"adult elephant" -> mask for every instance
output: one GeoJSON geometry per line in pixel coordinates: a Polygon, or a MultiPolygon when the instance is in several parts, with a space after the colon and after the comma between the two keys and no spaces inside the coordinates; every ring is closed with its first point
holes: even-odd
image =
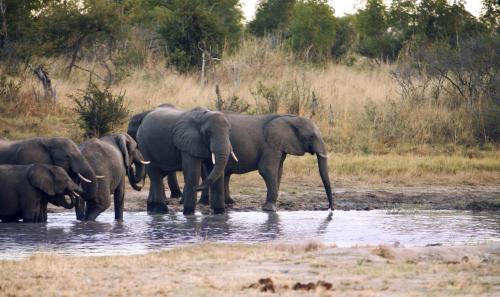
{"type": "Polygon", "coordinates": [[[151,183],[147,206],[148,212],[163,213],[167,211],[163,180],[164,176],[172,172],[183,171],[185,184],[183,193],[184,203],[184,214],[193,214],[196,206],[196,192],[209,187],[214,196],[211,200],[211,206],[215,214],[225,212],[224,197],[224,172],[229,156],[232,151],[231,144],[229,140],[230,124],[223,113],[211,111],[203,108],[195,108],[188,111],[169,106],[162,106],[144,115],[137,132],[137,140],[140,150],[151,163],[147,165],[147,170],[151,183]],[[201,164],[210,162],[214,164],[212,169],[202,184],[198,187],[201,171],[201,164]]]}
{"type": "MultiPolygon", "coordinates": [[[[137,142],[137,132],[141,123],[144,118],[151,110],[150,110],[135,115],[131,117],[128,124],[127,133],[129,135],[137,142]]],[[[176,172],[170,172],[167,174],[168,178],[168,184],[170,191],[170,198],[180,198],[182,195],[178,182],[176,172]]],[[[163,104],[157,107],[170,107],[175,108],[175,106],[168,104],[163,104]]]]}
{"type": "Polygon", "coordinates": [[[84,199],[80,199],[75,209],[78,220],[95,220],[98,215],[110,207],[111,203],[110,195],[112,194],[114,199],[114,205],[115,219],[119,220],[123,219],[123,213],[125,189],[125,176],[128,176],[129,184],[136,190],[140,191],[143,186],[139,184],[145,179],[145,164],[149,164],[144,159],[135,141],[127,134],[115,134],[92,139],[80,144],[79,148],[96,173],[105,177],[98,180],[98,188],[96,196],[92,199],[87,198],[87,192],[82,195],[84,199]],[[84,204],[84,200],[90,201],[84,204]]]}
{"type": "Polygon", "coordinates": [[[0,164],[25,165],[37,163],[57,166],[61,167],[66,171],[73,181],[78,184],[83,181],[82,185],[85,192],[91,197],[95,196],[97,189],[97,177],[93,170],[74,142],[69,139],[60,137],[35,137],[29,139],[14,141],[4,140],[0,140],[0,164]]]}
{"type": "MultiPolygon", "coordinates": [[[[261,209],[267,211],[276,211],[276,203],[283,170],[283,164],[288,154],[301,156],[307,153],[316,155],[320,174],[329,204],[329,209],[333,209],[333,196],[328,172],[327,151],[319,129],[310,119],[292,115],[269,115],[255,116],[226,112],[225,114],[231,126],[230,140],[234,151],[238,157],[238,162],[229,161],[225,172],[224,190],[226,203],[232,203],[229,190],[229,182],[232,174],[242,174],[257,170],[264,180],[267,188],[266,200],[261,209]]],[[[204,192],[201,199],[200,203],[208,204],[208,192],[204,192]]]]}
{"type": "Polygon", "coordinates": [[[11,222],[21,219],[25,222],[47,222],[47,203],[49,202],[57,206],[61,206],[67,208],[72,208],[77,198],[82,191],[81,187],[73,182],[62,167],[40,164],[32,164],[30,165],[0,165],[0,187],[2,190],[0,193],[0,219],[3,222],[11,222]],[[66,201],[65,195],[70,196],[71,202],[66,201]]]}

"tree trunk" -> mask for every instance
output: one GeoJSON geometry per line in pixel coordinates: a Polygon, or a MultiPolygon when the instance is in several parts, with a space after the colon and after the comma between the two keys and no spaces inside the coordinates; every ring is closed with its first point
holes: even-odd
{"type": "Polygon", "coordinates": [[[44,90],[44,97],[46,100],[50,100],[54,102],[56,101],[56,93],[54,89],[52,87],[48,72],[44,70],[42,65],[40,65],[35,68],[33,68],[30,64],[29,66],[30,68],[37,77],[41,82],[43,86],[44,90]]]}
{"type": "Polygon", "coordinates": [[[2,29],[0,33],[0,48],[4,48],[8,40],[7,22],[6,15],[6,7],[5,0],[0,0],[0,12],[2,19],[2,29]]]}

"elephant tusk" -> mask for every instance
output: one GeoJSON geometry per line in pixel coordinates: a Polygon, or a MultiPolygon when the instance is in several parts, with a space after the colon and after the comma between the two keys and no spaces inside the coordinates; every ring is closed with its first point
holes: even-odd
{"type": "Polygon", "coordinates": [[[215,166],[215,155],[216,154],[212,153],[212,162],[215,166]]]}
{"type": "Polygon", "coordinates": [[[237,162],[239,162],[239,161],[234,152],[235,151],[231,151],[231,155],[233,159],[237,162]]]}
{"type": "Polygon", "coordinates": [[[327,159],[329,157],[325,154],[321,153],[317,153],[317,155],[323,158],[327,159]]]}
{"type": "Polygon", "coordinates": [[[72,190],[71,194],[77,197],[80,197],[80,195],[73,191],[72,190]]]}
{"type": "Polygon", "coordinates": [[[103,179],[106,177],[102,175],[98,175],[97,177],[96,175],[96,179],[103,179]]]}
{"type": "Polygon", "coordinates": [[[86,178],[82,175],[79,173],[78,172],[78,176],[84,181],[88,183],[91,183],[92,181],[86,178]]]}
{"type": "Polygon", "coordinates": [[[146,165],[151,163],[151,161],[145,161],[141,160],[140,163],[146,165]]]}

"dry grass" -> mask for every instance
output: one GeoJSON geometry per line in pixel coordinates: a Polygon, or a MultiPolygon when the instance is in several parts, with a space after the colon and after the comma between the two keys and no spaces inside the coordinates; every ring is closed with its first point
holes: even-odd
{"type": "MultiPolygon", "coordinates": [[[[133,113],[150,109],[162,103],[172,103],[180,107],[189,108],[199,105],[213,107],[215,100],[215,84],[220,86],[223,97],[235,95],[254,106],[264,101],[254,93],[259,84],[284,88],[292,81],[314,92],[320,100],[319,113],[313,119],[319,126],[330,150],[330,169],[334,179],[349,182],[412,184],[498,184],[500,171],[498,147],[492,146],[488,152],[453,144],[441,144],[440,134],[453,133],[457,140],[472,138],[459,113],[451,113],[447,108],[425,104],[414,108],[404,104],[397,105],[397,119],[392,119],[389,112],[384,109],[400,99],[397,86],[390,73],[392,66],[384,64],[375,66],[366,63],[350,67],[331,63],[320,68],[295,63],[293,57],[273,46],[270,41],[247,39],[235,54],[225,56],[221,63],[208,67],[208,81],[202,86],[198,74],[183,75],[165,67],[164,59],[148,55],[144,66],[128,69],[129,75],[112,87],[115,92],[125,91],[127,103],[133,113]],[[405,128],[392,131],[398,125],[405,128]],[[439,145],[427,145],[435,140],[439,145]]],[[[57,135],[69,137],[78,142],[82,140],[82,133],[75,122],[74,103],[68,96],[85,87],[88,80],[88,73],[75,69],[69,80],[61,76],[66,62],[60,59],[45,61],[58,95],[58,106],[22,104],[25,110],[20,113],[13,112],[0,115],[0,136],[11,138],[21,138],[38,135],[57,135]]],[[[293,177],[313,175],[316,181],[316,166],[312,157],[290,158],[286,164],[286,174],[293,177]]],[[[41,93],[38,82],[29,75],[23,89],[24,94],[41,93]]],[[[80,65],[104,76],[105,72],[97,65],[87,62],[80,65]]],[[[286,102],[282,102],[279,112],[286,112],[286,102]]],[[[310,113],[307,108],[301,112],[308,117],[310,113]]]]}
{"type": "Polygon", "coordinates": [[[318,288],[307,294],[322,296],[338,295],[343,296],[413,296],[417,295],[436,296],[493,296],[499,291],[500,275],[498,245],[418,248],[393,248],[390,262],[385,258],[375,254],[372,247],[344,248],[324,248],[317,250],[305,250],[294,248],[276,248],[274,244],[242,245],[201,244],[194,246],[136,256],[86,257],[68,257],[49,254],[39,254],[20,261],[0,261],[0,288],[4,296],[154,296],[258,296],[262,295],[259,286],[252,286],[260,279],[271,279],[274,292],[282,296],[302,296],[308,292],[293,289],[297,283],[305,284],[322,282],[332,285],[330,289],[318,288]]]}

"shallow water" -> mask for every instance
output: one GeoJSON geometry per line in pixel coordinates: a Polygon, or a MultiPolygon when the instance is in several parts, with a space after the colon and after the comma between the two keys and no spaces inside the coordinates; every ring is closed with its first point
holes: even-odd
{"type": "Polygon", "coordinates": [[[476,243],[486,241],[500,241],[500,212],[486,212],[476,213],[465,211],[420,211],[394,212],[379,210],[372,211],[337,211],[330,213],[323,211],[302,211],[270,213],[258,212],[231,212],[225,215],[199,215],[185,216],[180,213],[150,216],[143,212],[125,212],[123,222],[114,222],[114,213],[107,212],[100,215],[97,222],[80,222],[75,220],[74,214],[69,212],[49,214],[48,224],[32,224],[10,223],[0,224],[0,258],[5,259],[19,258],[35,252],[51,252],[74,255],[112,255],[137,254],[205,241],[216,242],[242,242],[246,243],[272,241],[298,243],[312,241],[337,244],[339,246],[390,244],[397,242],[404,246],[421,246],[440,243],[446,245],[453,244],[476,243]]]}

